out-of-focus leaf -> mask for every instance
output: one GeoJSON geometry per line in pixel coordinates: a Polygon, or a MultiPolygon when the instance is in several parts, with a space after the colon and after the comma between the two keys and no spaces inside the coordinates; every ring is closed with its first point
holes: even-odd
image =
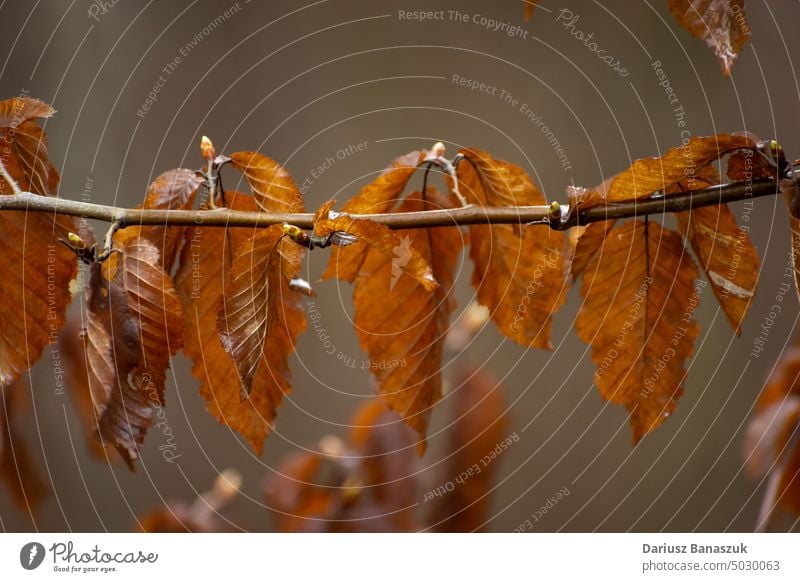
{"type": "Polygon", "coordinates": [[[750,28],[745,17],[744,0],[669,0],[669,8],[678,22],[696,38],[704,40],[713,51],[719,60],[725,75],[730,75],[731,69],[738,54],[747,42],[750,35],[750,28]]]}
{"type": "Polygon", "coordinates": [[[486,371],[466,367],[459,372],[455,388],[448,398],[452,400],[451,420],[449,426],[449,454],[443,464],[443,468],[439,473],[442,485],[451,481],[455,488],[439,496],[425,496],[434,498],[429,514],[429,522],[435,531],[446,532],[471,532],[484,530],[489,516],[491,487],[498,471],[502,454],[520,438],[515,434],[509,435],[506,405],[499,381],[486,371]]]}

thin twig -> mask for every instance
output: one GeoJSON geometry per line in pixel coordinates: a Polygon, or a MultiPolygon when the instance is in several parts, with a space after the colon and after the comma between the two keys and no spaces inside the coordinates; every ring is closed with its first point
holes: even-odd
{"type": "MultiPolygon", "coordinates": [[[[554,217],[550,206],[482,207],[473,205],[462,208],[429,210],[416,212],[354,215],[352,217],[372,220],[393,229],[420,228],[483,224],[521,224],[546,225],[556,230],[564,230],[576,226],[606,220],[682,211],[750,198],[773,195],[779,192],[779,185],[772,179],[759,179],[749,183],[737,182],[663,196],[656,195],[629,202],[602,205],[564,213],[566,220],[554,217]]],[[[0,211],[46,212],[64,215],[76,216],[108,222],[120,222],[124,226],[139,225],[233,227],[266,227],[273,224],[288,223],[304,229],[313,229],[313,213],[277,213],[236,211],[224,208],[213,210],[182,210],[128,209],[37,195],[32,193],[23,192],[17,195],[0,196],[0,211]]],[[[794,170],[793,179],[800,179],[800,170],[794,170]]]]}

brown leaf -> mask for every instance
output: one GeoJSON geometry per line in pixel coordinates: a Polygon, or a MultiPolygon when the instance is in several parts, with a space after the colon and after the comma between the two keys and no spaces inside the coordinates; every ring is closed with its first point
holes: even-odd
{"type": "Polygon", "coordinates": [[[80,317],[69,316],[59,335],[59,344],[58,351],[63,358],[64,368],[66,377],[65,388],[70,394],[72,401],[84,430],[88,448],[92,455],[99,459],[110,459],[104,447],[95,436],[97,427],[90,390],[88,361],[84,339],[81,334],[81,327],[80,317]]]}
{"type": "MultiPolygon", "coordinates": [[[[157,177],[149,187],[144,202],[140,207],[146,209],[185,210],[193,208],[196,193],[202,182],[202,178],[198,177],[194,171],[186,169],[174,169],[166,172],[157,177]]],[[[115,236],[115,244],[124,244],[122,240],[128,238],[144,237],[155,245],[159,252],[161,265],[167,272],[171,271],[187,227],[165,226],[149,226],[129,227],[119,231],[115,236]]]]}
{"type": "MultiPolygon", "coordinates": [[[[433,405],[441,398],[442,382],[440,372],[444,343],[449,326],[450,315],[455,305],[453,294],[454,272],[463,244],[457,228],[403,230],[391,256],[373,246],[367,251],[354,287],[355,327],[362,347],[369,356],[370,371],[376,380],[379,392],[390,408],[397,412],[421,437],[420,447],[424,450],[425,437],[433,405]],[[432,275],[440,284],[432,290],[418,279],[402,275],[403,264],[411,261],[412,252],[418,252],[421,259],[430,265],[432,275]]],[[[398,208],[398,212],[420,211],[429,207],[419,192],[408,196],[398,208]]]]}
{"type": "Polygon", "coordinates": [[[132,471],[134,467],[133,463],[138,457],[138,449],[153,418],[152,404],[158,397],[151,398],[131,385],[129,377],[141,362],[141,350],[138,326],[130,310],[124,289],[115,282],[108,282],[103,275],[101,265],[96,263],[91,266],[91,274],[86,291],[86,315],[83,333],[89,373],[88,382],[98,426],[96,434],[102,443],[115,446],[132,471]]]}
{"type": "Polygon", "coordinates": [[[20,510],[31,516],[49,492],[47,486],[37,471],[31,458],[29,448],[20,429],[20,419],[28,403],[25,398],[28,388],[21,381],[8,386],[0,386],[0,479],[5,482],[12,499],[20,510]]]}
{"type": "Polygon", "coordinates": [[[254,198],[260,209],[266,212],[302,212],[303,208],[302,196],[290,175],[283,167],[273,160],[256,152],[239,152],[231,154],[232,164],[242,172],[252,191],[254,198]]]}
{"type": "Polygon", "coordinates": [[[636,220],[614,228],[607,236],[602,254],[597,254],[586,264],[581,291],[584,301],[576,320],[576,330],[581,339],[592,345],[592,359],[598,366],[594,381],[604,399],[623,405],[629,410],[634,443],[638,441],[664,421],[674,410],[683,390],[684,368],[700,330],[692,316],[699,299],[699,290],[694,286],[698,271],[686,251],[680,236],[652,222],[636,220]]]}
{"type": "Polygon", "coordinates": [[[508,435],[507,407],[499,381],[486,371],[465,367],[459,371],[456,387],[447,397],[453,401],[449,429],[448,454],[440,474],[441,483],[454,482],[453,490],[436,497],[428,515],[433,530],[443,532],[464,532],[483,531],[489,516],[491,488],[500,466],[500,456],[519,438],[517,434],[508,435]]]}
{"type": "Polygon", "coordinates": [[[46,346],[56,342],[59,331],[65,320],[65,311],[71,300],[70,282],[77,275],[77,258],[71,251],[57,242],[58,222],[54,223],[53,216],[43,213],[25,213],[1,212],[0,217],[0,253],[3,258],[3,275],[0,279],[0,296],[3,300],[3,308],[0,313],[0,385],[10,385],[38,360],[46,346]]]}
{"type": "Polygon", "coordinates": [[[571,257],[570,267],[573,280],[577,280],[584,272],[590,261],[594,258],[598,251],[602,252],[603,244],[608,234],[616,224],[616,220],[609,220],[592,223],[586,226],[579,236],[571,257]]]}
{"type": "MultiPolygon", "coordinates": [[[[401,236],[383,225],[366,219],[354,219],[348,216],[338,216],[337,218],[321,220],[315,224],[314,233],[320,237],[326,237],[335,232],[344,232],[356,236],[358,241],[350,246],[376,251],[390,260],[395,258],[395,249],[405,249],[402,260],[397,260],[395,264],[400,271],[418,281],[425,289],[432,290],[438,286],[429,264],[417,249],[403,245],[401,236]]],[[[323,275],[323,279],[332,276],[343,278],[347,276],[343,271],[337,269],[331,273],[329,269],[323,275]]]]}
{"type": "Polygon", "coordinates": [[[759,259],[746,231],[739,228],[732,213],[726,203],[676,214],[679,230],[690,243],[701,266],[704,270],[711,284],[712,289],[736,334],[740,335],[743,322],[751,305],[757,288],[760,265],[759,259]]]}
{"type": "MultiPolygon", "coordinates": [[[[55,111],[41,101],[26,97],[18,97],[0,102],[0,140],[3,144],[2,161],[11,176],[22,190],[43,195],[55,194],[60,179],[57,170],[53,167],[48,158],[47,138],[43,129],[36,124],[36,120],[50,117],[55,111]]],[[[0,194],[10,194],[13,190],[0,177],[0,194]]]]}
{"type": "MultiPolygon", "coordinates": [[[[522,345],[550,350],[551,316],[565,301],[564,242],[563,234],[557,231],[523,228],[519,234],[513,225],[472,225],[470,229],[470,255],[475,267],[471,283],[476,288],[479,303],[488,308],[492,319],[503,334],[522,345]]],[[[458,178],[462,185],[462,192],[470,202],[484,206],[542,205],[545,201],[543,196],[529,178],[518,166],[492,158],[488,153],[473,149],[461,150],[468,160],[458,166],[458,178]]]]}
{"type": "MultiPolygon", "coordinates": [[[[373,181],[365,186],[343,206],[341,212],[351,214],[376,214],[388,212],[396,205],[416,169],[424,161],[427,151],[414,151],[398,158],[373,181]]],[[[350,282],[354,281],[359,272],[367,251],[366,247],[359,245],[351,245],[347,247],[333,247],[323,279],[336,278],[350,282]]]]}
{"type": "Polygon", "coordinates": [[[747,42],[750,35],[750,29],[745,17],[744,8],[744,0],[669,0],[669,7],[676,20],[695,37],[704,40],[714,52],[721,64],[723,71],[726,76],[730,75],[731,69],[738,54],[747,42]]]}
{"type": "MultiPolygon", "coordinates": [[[[608,202],[628,201],[647,196],[657,191],[662,191],[682,180],[694,177],[702,177],[704,169],[714,161],[733,151],[740,149],[754,149],[757,144],[750,136],[739,134],[722,134],[715,136],[690,138],[684,145],[668,150],[663,156],[656,158],[652,157],[636,160],[631,167],[606,182],[597,188],[608,202]]],[[[691,188],[697,187],[689,184],[691,188]]]]}
{"type": "MultiPolygon", "coordinates": [[[[4,263],[4,275],[0,281],[0,295],[3,299],[3,309],[0,313],[0,386],[10,385],[40,357],[45,346],[55,342],[71,297],[68,284],[77,275],[77,258],[72,252],[58,242],[58,238],[79,230],[71,217],[32,213],[2,212],[0,216],[0,250],[4,263]]],[[[23,97],[0,101],[0,137],[3,164],[23,190],[45,195],[56,192],[59,176],[47,158],[46,136],[34,120],[51,116],[52,108],[37,100],[23,97]]],[[[11,187],[0,177],[0,195],[13,195],[11,187]]]]}
{"type": "MultiPolygon", "coordinates": [[[[299,301],[299,294],[290,289],[289,281],[299,273],[301,254],[283,255],[281,243],[284,235],[282,225],[272,225],[256,234],[237,249],[218,315],[217,326],[224,349],[234,360],[245,394],[251,393],[254,377],[259,371],[273,380],[269,398],[277,408],[283,394],[290,392],[288,358],[294,350],[295,337],[305,328],[305,320],[299,301]]],[[[269,418],[273,418],[275,414],[273,409],[269,418]]]]}
{"type": "Polygon", "coordinates": [[[112,278],[107,278],[102,264],[93,264],[86,294],[87,316],[84,332],[86,354],[89,370],[88,382],[98,424],[98,434],[102,442],[114,445],[132,470],[147,430],[164,402],[165,373],[171,356],[180,348],[182,332],[182,314],[180,302],[169,278],[160,267],[158,250],[151,243],[142,238],[127,240],[112,278]]]}
{"type": "Polygon", "coordinates": [[[800,433],[800,348],[796,343],[784,354],[774,369],[763,390],[756,406],[756,410],[748,424],[744,445],[745,458],[749,472],[753,477],[760,478],[770,475],[778,481],[774,497],[780,506],[796,515],[800,515],[800,443],[797,438],[800,433]]]}
{"type": "MultiPolygon", "coordinates": [[[[213,416],[245,437],[259,455],[275,415],[276,397],[282,395],[281,386],[288,385],[279,373],[274,378],[267,370],[254,376],[252,391],[246,401],[241,400],[242,384],[234,361],[224,348],[217,330],[218,317],[223,295],[228,290],[226,282],[230,280],[235,249],[247,244],[248,239],[257,232],[252,228],[203,228],[199,226],[187,230],[179,268],[175,278],[176,286],[183,301],[186,318],[185,325],[184,352],[192,361],[192,373],[200,381],[200,392],[213,416]]],[[[299,292],[286,292],[290,280],[284,276],[286,288],[281,291],[287,304],[282,316],[295,322],[302,314],[294,298],[302,297],[299,292]]],[[[242,211],[256,211],[257,207],[252,197],[239,193],[227,192],[226,201],[229,208],[242,211]]],[[[301,248],[291,241],[284,240],[280,243],[282,255],[291,257],[285,264],[284,272],[291,272],[293,263],[297,265],[295,272],[299,272],[301,248]]],[[[278,336],[269,340],[285,346],[282,350],[288,356],[288,348],[302,328],[297,322],[298,329],[291,328],[292,336],[286,337],[286,329],[281,328],[278,336]]]]}

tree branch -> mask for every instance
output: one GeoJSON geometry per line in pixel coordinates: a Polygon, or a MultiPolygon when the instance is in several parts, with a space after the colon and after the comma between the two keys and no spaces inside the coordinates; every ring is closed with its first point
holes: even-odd
{"type": "MultiPolygon", "coordinates": [[[[780,186],[772,179],[758,179],[749,183],[737,182],[663,196],[658,194],[630,202],[603,205],[571,211],[566,205],[505,207],[481,207],[473,205],[459,208],[400,213],[369,214],[353,215],[354,218],[370,219],[393,229],[423,228],[478,224],[518,224],[547,225],[556,230],[564,230],[576,226],[606,220],[682,211],[746,199],[777,194],[780,186]]],[[[132,225],[232,227],[264,227],[274,224],[288,223],[304,229],[313,229],[313,213],[276,213],[236,211],[224,208],[204,210],[174,210],[128,209],[37,195],[26,191],[13,195],[0,195],[0,211],[41,212],[81,217],[119,224],[120,229],[132,225]]],[[[794,170],[789,177],[800,180],[800,170],[794,170]]]]}

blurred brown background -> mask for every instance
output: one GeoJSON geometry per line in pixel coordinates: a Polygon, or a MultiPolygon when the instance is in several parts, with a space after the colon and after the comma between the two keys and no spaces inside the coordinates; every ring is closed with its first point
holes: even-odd
{"type": "MultiPolygon", "coordinates": [[[[47,122],[53,162],[62,170],[61,196],[106,204],[137,205],[153,177],[172,167],[199,167],[199,136],[210,135],[220,151],[259,150],[287,166],[299,184],[310,178],[305,198],[310,209],[332,196],[345,200],[397,155],[443,140],[452,155],[461,145],[475,145],[524,167],[552,199],[564,200],[566,184],[593,185],[628,166],[631,160],[680,145],[680,129],[650,63],[660,59],[695,136],[745,129],[764,137],[777,137],[790,156],[800,157],[800,97],[794,59],[800,58],[800,3],[749,0],[746,5],[753,36],[727,79],[704,42],[693,39],[670,17],[665,0],[544,2],[530,23],[522,21],[522,2],[322,1],[310,3],[269,1],[119,2],[9,2],[0,3],[0,98],[24,92],[52,103],[59,113],[47,122]],[[581,16],[577,25],[631,72],[623,79],[555,21],[562,6],[581,16]],[[498,95],[504,89],[542,117],[562,146],[572,167],[566,171],[540,129],[498,95]],[[399,18],[399,10],[458,10],[469,18],[420,23],[399,18]],[[474,14],[521,26],[524,33],[513,37],[472,22],[474,14]],[[498,87],[497,97],[453,84],[453,74],[498,87]],[[161,74],[163,85],[150,109],[137,116],[161,74]],[[364,141],[364,150],[337,160],[337,151],[364,141]],[[328,158],[337,162],[315,179],[310,173],[328,158]]],[[[792,297],[769,332],[766,351],[757,359],[749,354],[781,283],[789,246],[784,204],[776,197],[756,200],[752,237],[763,260],[759,294],[739,339],[734,338],[710,291],[705,291],[699,317],[702,328],[679,409],[663,426],[632,449],[625,410],[604,403],[592,385],[593,367],[586,347],[570,329],[580,301],[575,289],[556,319],[553,352],[525,351],[488,326],[464,357],[502,377],[519,441],[503,454],[489,530],[512,531],[563,486],[571,493],[537,523],[535,531],[720,531],[751,531],[765,485],[744,476],[741,449],[743,428],[767,374],[793,334],[799,311],[792,297]]],[[[180,457],[174,465],[164,462],[157,449],[162,435],[151,433],[138,474],[90,459],[70,398],[57,394],[48,354],[32,373],[33,406],[25,429],[52,493],[33,521],[15,508],[0,488],[0,527],[4,530],[130,530],[137,516],[167,500],[192,500],[226,466],[244,472],[244,492],[227,514],[245,530],[270,530],[259,484],[282,456],[329,433],[343,434],[354,409],[372,390],[367,372],[348,368],[329,356],[313,332],[303,335],[293,361],[294,392],[280,408],[277,428],[258,459],[236,435],[207,415],[184,357],[175,358],[166,409],[180,457]]],[[[338,350],[362,359],[349,319],[351,305],[349,285],[319,283],[317,306],[338,350]]],[[[446,401],[433,413],[431,448],[421,464],[431,466],[441,458],[446,401]]],[[[459,308],[471,300],[470,265],[464,261],[460,274],[459,308]]],[[[319,278],[327,253],[312,254],[308,278],[319,278]]],[[[421,493],[438,485],[431,471],[424,471],[421,493]]]]}

